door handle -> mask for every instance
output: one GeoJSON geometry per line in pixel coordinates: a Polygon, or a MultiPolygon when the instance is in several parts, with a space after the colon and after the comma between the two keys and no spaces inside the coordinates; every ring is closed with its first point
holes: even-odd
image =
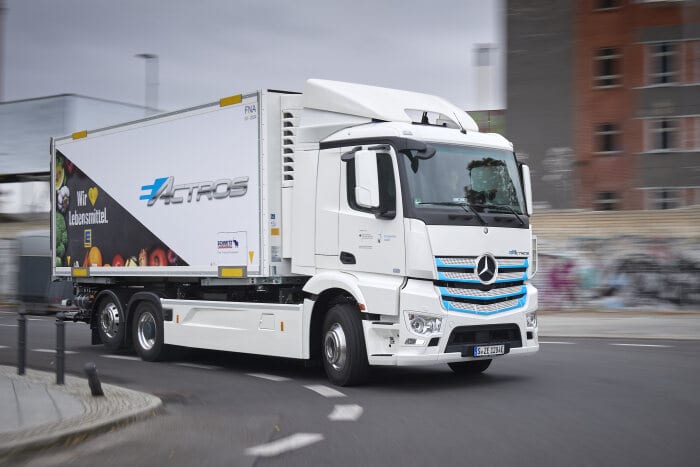
{"type": "Polygon", "coordinates": [[[356,264],[356,260],[354,255],[350,253],[344,251],[340,253],[340,260],[342,264],[356,264]]]}

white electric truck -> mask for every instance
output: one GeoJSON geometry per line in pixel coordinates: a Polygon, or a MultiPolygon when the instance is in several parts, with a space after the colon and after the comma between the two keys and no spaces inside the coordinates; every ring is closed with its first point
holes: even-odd
{"type": "Polygon", "coordinates": [[[448,364],[456,373],[482,373],[495,358],[538,351],[537,290],[529,283],[536,269],[537,251],[530,224],[532,208],[529,168],[516,160],[511,143],[499,135],[481,133],[470,116],[451,103],[432,95],[326,80],[308,80],[303,93],[266,90],[223,98],[218,102],[51,140],[51,169],[55,187],[52,206],[53,276],[74,282],[76,312],[69,317],[91,324],[93,344],[101,343],[113,351],[131,345],[144,360],[159,360],[170,345],[322,361],[329,380],[340,386],[364,381],[370,365],[448,364]]]}

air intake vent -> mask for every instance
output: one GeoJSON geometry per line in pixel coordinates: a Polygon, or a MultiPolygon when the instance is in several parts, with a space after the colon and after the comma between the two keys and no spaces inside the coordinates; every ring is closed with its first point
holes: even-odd
{"type": "Polygon", "coordinates": [[[295,155],[295,149],[296,137],[301,109],[287,109],[282,111],[282,133],[281,137],[282,143],[282,158],[283,162],[282,175],[283,178],[282,183],[282,187],[290,187],[294,185],[295,155]]]}

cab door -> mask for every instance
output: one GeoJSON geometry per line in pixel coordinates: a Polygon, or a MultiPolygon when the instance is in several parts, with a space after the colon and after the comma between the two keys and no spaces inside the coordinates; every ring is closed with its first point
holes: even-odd
{"type": "Polygon", "coordinates": [[[395,150],[387,145],[366,145],[341,148],[340,200],[339,207],[339,256],[341,270],[394,275],[405,275],[405,244],[401,195],[395,150]],[[373,187],[375,175],[377,191],[373,193],[373,187]]]}

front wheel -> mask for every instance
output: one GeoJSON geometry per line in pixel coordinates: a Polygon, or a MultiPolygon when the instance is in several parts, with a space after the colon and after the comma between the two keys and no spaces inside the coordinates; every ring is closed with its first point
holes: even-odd
{"type": "Polygon", "coordinates": [[[369,373],[369,369],[362,325],[357,306],[349,304],[338,304],[331,307],[324,320],[322,346],[321,350],[324,369],[329,380],[334,384],[340,386],[346,386],[360,384],[366,380],[369,373]]]}
{"type": "Polygon", "coordinates": [[[460,362],[448,363],[448,364],[452,371],[459,375],[474,375],[479,374],[485,371],[491,364],[492,360],[488,359],[489,360],[481,360],[464,362],[460,362]]]}
{"type": "Polygon", "coordinates": [[[163,358],[165,351],[162,313],[152,302],[143,301],[136,307],[132,330],[134,349],[141,358],[146,361],[156,361],[163,358]]]}

